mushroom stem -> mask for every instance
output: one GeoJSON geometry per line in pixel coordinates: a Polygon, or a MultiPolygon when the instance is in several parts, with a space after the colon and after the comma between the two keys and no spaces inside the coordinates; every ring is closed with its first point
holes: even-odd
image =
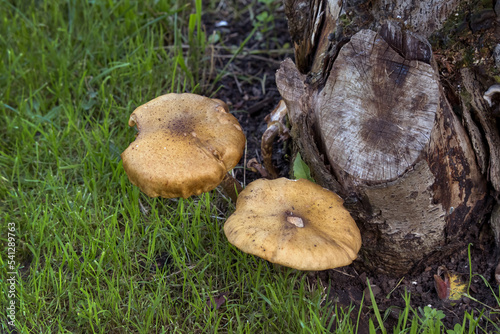
{"type": "Polygon", "coordinates": [[[490,86],[488,90],[484,93],[483,97],[488,103],[491,108],[493,104],[492,100],[493,96],[493,95],[498,94],[500,93],[500,84],[495,84],[491,86],[490,86]]]}
{"type": "Polygon", "coordinates": [[[226,173],[223,180],[222,181],[219,185],[222,189],[225,195],[229,197],[234,202],[236,202],[238,195],[243,189],[243,188],[239,181],[236,180],[230,173],[226,173]]]}
{"type": "Polygon", "coordinates": [[[258,162],[256,158],[253,158],[247,162],[247,168],[254,172],[258,173],[257,172],[264,178],[269,178],[269,174],[265,168],[260,164],[258,162]]]}
{"type": "Polygon", "coordinates": [[[268,127],[262,136],[261,143],[261,152],[263,159],[263,164],[266,169],[270,175],[272,179],[277,178],[278,174],[272,162],[272,148],[275,137],[279,134],[283,137],[287,137],[288,133],[286,127],[283,123],[284,118],[287,113],[287,108],[283,100],[280,100],[278,105],[266,118],[268,123],[268,127]]]}
{"type": "Polygon", "coordinates": [[[270,125],[264,133],[262,137],[261,148],[261,152],[264,166],[271,178],[273,179],[277,178],[278,174],[272,162],[272,148],[274,140],[279,130],[279,123],[270,125]]]}

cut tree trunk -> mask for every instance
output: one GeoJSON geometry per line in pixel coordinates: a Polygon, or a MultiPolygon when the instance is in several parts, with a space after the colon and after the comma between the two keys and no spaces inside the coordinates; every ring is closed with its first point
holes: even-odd
{"type": "Polygon", "coordinates": [[[489,166],[498,169],[498,163],[489,164],[487,157],[477,157],[477,145],[450,107],[440,83],[430,45],[426,39],[458,5],[458,1],[417,2],[413,1],[370,1],[368,6],[362,1],[299,1],[285,0],[285,8],[295,49],[295,63],[288,59],[283,62],[276,76],[278,88],[287,106],[294,145],[311,169],[312,175],[319,184],[340,194],[362,230],[363,244],[358,265],[393,275],[401,275],[427,266],[460,249],[465,249],[468,242],[477,238],[480,223],[491,210],[488,176],[489,166]],[[358,24],[346,21],[346,10],[353,10],[348,13],[358,24]],[[407,30],[399,28],[403,22],[407,30]]]}

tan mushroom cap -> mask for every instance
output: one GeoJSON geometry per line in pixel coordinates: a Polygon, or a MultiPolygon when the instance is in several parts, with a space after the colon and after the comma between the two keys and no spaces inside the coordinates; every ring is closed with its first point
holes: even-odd
{"type": "Polygon", "coordinates": [[[131,115],[129,121],[130,126],[138,125],[138,136],[121,155],[124,168],[131,182],[149,196],[154,197],[160,196],[166,198],[181,197],[185,198],[212,190],[219,185],[226,173],[237,165],[243,154],[245,143],[245,136],[236,118],[229,113],[227,105],[223,101],[188,93],[180,94],[171,94],[161,96],[137,108],[131,115]]]}
{"type": "Polygon", "coordinates": [[[244,252],[255,255],[274,263],[301,270],[324,270],[348,265],[356,258],[361,245],[361,238],[359,230],[349,213],[343,206],[343,200],[336,194],[310,181],[304,179],[294,180],[281,178],[273,180],[259,179],[248,185],[239,195],[235,212],[229,217],[224,226],[224,231],[230,243],[244,252]]]}

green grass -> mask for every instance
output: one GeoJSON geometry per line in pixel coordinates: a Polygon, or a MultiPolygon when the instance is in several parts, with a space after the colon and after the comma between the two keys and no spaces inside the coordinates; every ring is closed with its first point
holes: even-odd
{"type": "MultiPolygon", "coordinates": [[[[350,321],[352,309],[337,309],[323,288],[311,284],[303,273],[285,269],[280,271],[262,260],[238,251],[226,241],[221,228],[232,207],[216,191],[186,200],[149,199],[130,183],[121,165],[120,154],[134,138],[135,131],[127,126],[128,117],[135,107],[161,94],[185,91],[208,94],[217,83],[209,78],[221,78],[221,73],[211,73],[210,56],[204,52],[208,42],[201,24],[202,1],[74,1],[68,0],[10,1],[0,0],[0,220],[0,243],[7,246],[12,232],[15,240],[15,256],[10,257],[6,247],[0,253],[1,291],[10,291],[9,272],[16,272],[15,297],[0,293],[0,333],[8,328],[7,308],[12,300],[16,302],[15,327],[21,333],[323,333],[333,326],[343,333],[355,332],[358,324],[350,321]],[[222,293],[227,299],[218,309],[211,307],[222,293]]],[[[405,319],[403,329],[414,325],[405,319]]],[[[404,314],[415,311],[408,306],[404,314]]]]}
{"type": "MultiPolygon", "coordinates": [[[[134,138],[135,131],[127,126],[128,116],[135,107],[159,95],[170,92],[203,92],[208,65],[210,59],[203,53],[206,38],[200,25],[201,2],[164,1],[145,4],[139,1],[61,1],[0,2],[0,43],[2,51],[0,74],[0,127],[1,145],[0,149],[1,243],[7,243],[7,223],[15,223],[16,253],[16,328],[23,333],[106,333],[279,332],[287,328],[295,332],[321,332],[329,318],[321,316],[331,308],[325,307],[323,291],[307,286],[300,273],[289,271],[277,273],[265,262],[240,253],[227,243],[221,227],[228,213],[217,210],[217,192],[186,200],[148,199],[130,184],[122,167],[119,155],[134,138]],[[228,300],[217,310],[209,307],[209,301],[224,292],[228,300]],[[156,268],[158,258],[168,259],[164,266],[156,268]],[[140,211],[139,200],[148,210],[147,216],[140,211]]],[[[9,298],[2,293],[0,315],[5,329],[9,298]]],[[[9,273],[7,253],[3,251],[0,266],[3,278],[9,273]]]]}

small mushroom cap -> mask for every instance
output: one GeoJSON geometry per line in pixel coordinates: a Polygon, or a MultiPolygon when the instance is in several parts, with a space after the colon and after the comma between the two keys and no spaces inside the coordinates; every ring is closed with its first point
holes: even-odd
{"type": "Polygon", "coordinates": [[[185,198],[212,190],[219,185],[227,172],[235,167],[243,154],[245,143],[245,136],[236,118],[229,113],[227,105],[220,100],[187,93],[179,94],[174,93],[161,96],[137,108],[131,115],[129,121],[130,126],[137,125],[138,131],[137,137],[122,154],[123,165],[130,181],[150,197],[162,196],[166,198],[181,197],[185,198]]]}
{"type": "Polygon", "coordinates": [[[247,186],[240,194],[237,201],[235,212],[229,217],[224,226],[224,231],[230,243],[244,252],[252,254],[274,263],[301,270],[324,270],[348,265],[356,258],[361,245],[361,238],[359,230],[349,213],[343,206],[343,200],[336,194],[310,181],[304,179],[294,180],[280,178],[273,180],[258,179],[247,186]]]}

